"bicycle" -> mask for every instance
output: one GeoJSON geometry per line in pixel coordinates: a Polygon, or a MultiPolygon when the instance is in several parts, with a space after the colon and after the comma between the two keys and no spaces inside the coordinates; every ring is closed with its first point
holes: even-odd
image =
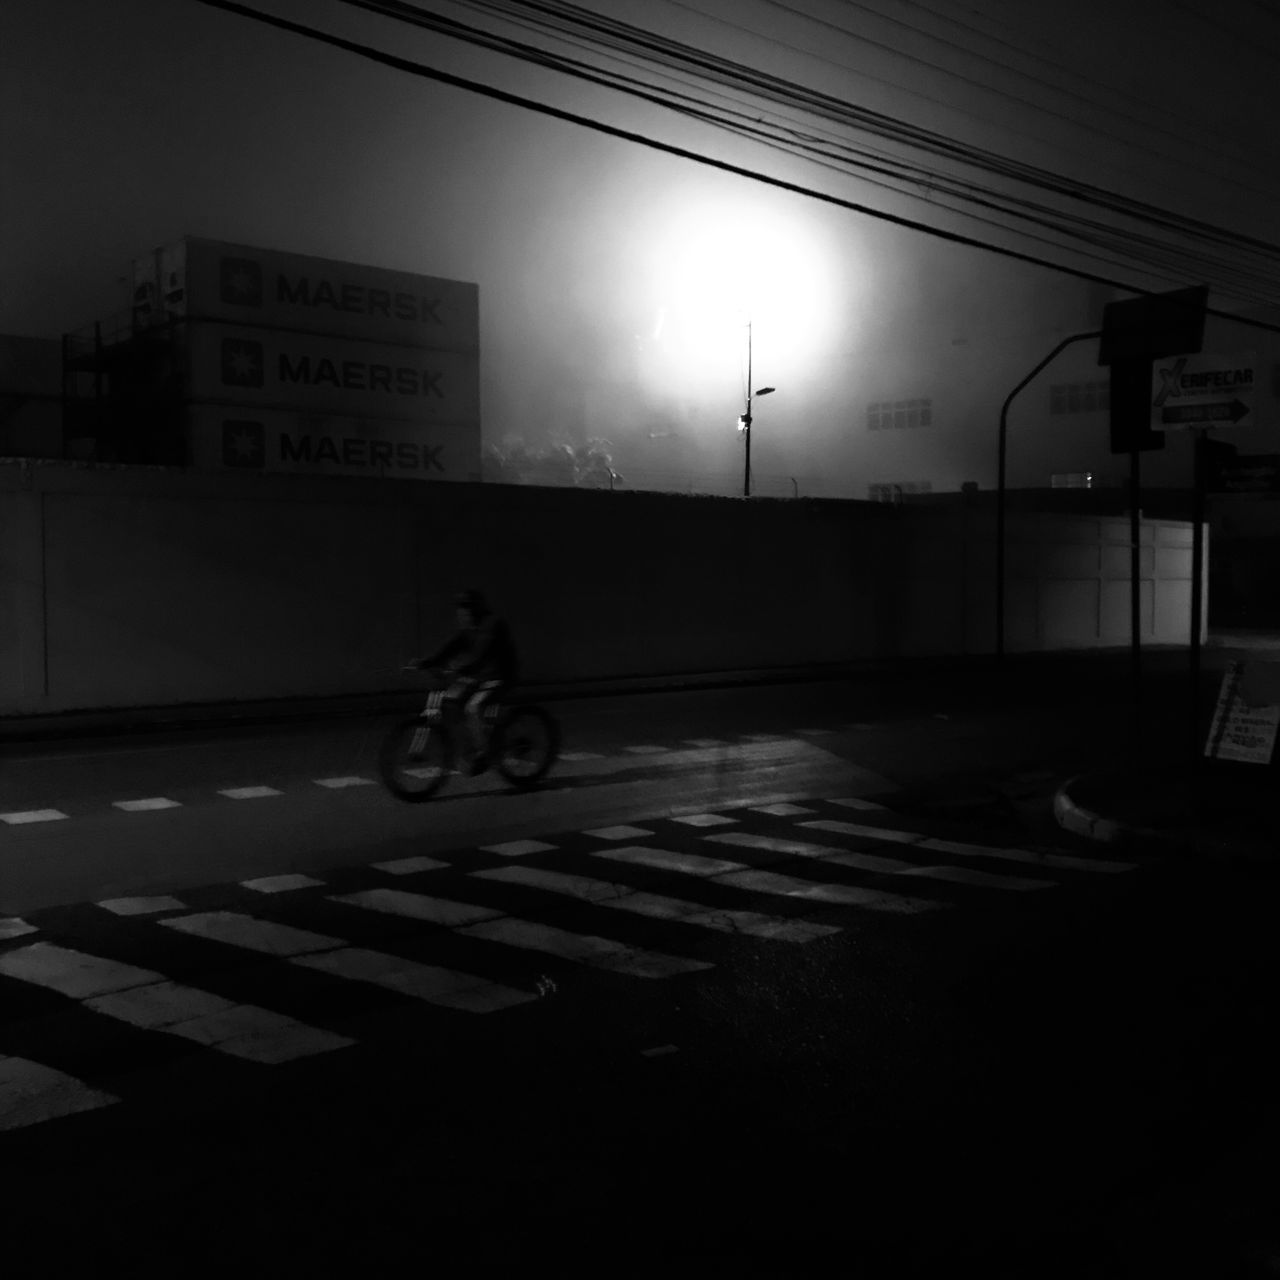
{"type": "MultiPolygon", "coordinates": [[[[453,678],[450,673],[435,670],[427,672],[433,686],[422,712],[393,726],[384,739],[378,759],[384,784],[398,798],[407,802],[422,802],[435,795],[455,767],[458,722],[465,713],[460,700],[444,696],[453,678]]],[[[542,781],[555,762],[559,751],[559,726],[547,709],[517,697],[487,707],[484,714],[489,726],[487,757],[500,775],[516,789],[530,789],[542,781]]],[[[421,674],[421,668],[406,667],[403,672],[421,674]]]]}

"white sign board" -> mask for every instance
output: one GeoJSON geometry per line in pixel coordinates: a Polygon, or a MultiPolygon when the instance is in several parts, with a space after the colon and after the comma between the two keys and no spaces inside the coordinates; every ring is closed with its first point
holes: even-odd
{"type": "Polygon", "coordinates": [[[1280,682],[1275,664],[1256,664],[1231,661],[1225,671],[1204,755],[1217,759],[1266,765],[1270,763],[1280,720],[1280,682]]]}
{"type": "Polygon", "coordinates": [[[1253,397],[1256,367],[1254,353],[1250,351],[1232,355],[1192,354],[1163,358],[1153,362],[1152,377],[1151,430],[1162,430],[1253,425],[1253,397]]]}

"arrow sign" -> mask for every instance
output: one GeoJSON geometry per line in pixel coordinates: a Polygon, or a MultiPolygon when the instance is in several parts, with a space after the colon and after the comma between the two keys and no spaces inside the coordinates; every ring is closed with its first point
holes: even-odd
{"type": "Polygon", "coordinates": [[[1228,421],[1234,424],[1250,412],[1250,407],[1237,399],[1227,403],[1222,402],[1216,403],[1168,407],[1161,410],[1161,423],[1165,425],[1184,425],[1228,421]]]}

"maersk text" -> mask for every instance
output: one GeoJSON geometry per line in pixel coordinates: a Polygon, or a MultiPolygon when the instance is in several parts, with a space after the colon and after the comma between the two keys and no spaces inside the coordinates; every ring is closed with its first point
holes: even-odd
{"type": "Polygon", "coordinates": [[[386,392],[400,395],[445,398],[440,386],[441,373],[417,368],[349,360],[337,361],[324,358],[313,361],[309,356],[300,356],[295,359],[281,352],[278,362],[278,376],[281,383],[301,383],[309,385],[324,385],[351,391],[386,392]]]}
{"type": "Polygon", "coordinates": [[[295,437],[283,432],[280,436],[280,462],[285,463],[320,464],[325,463],[350,467],[389,468],[397,470],[434,471],[445,472],[439,456],[444,446],[405,441],[396,442],[378,439],[300,435],[295,437]]]}
{"type": "Polygon", "coordinates": [[[439,301],[402,291],[394,291],[347,284],[335,286],[326,280],[312,281],[302,276],[294,280],[280,273],[277,277],[277,302],[313,307],[326,307],[335,310],[437,325],[443,323],[438,313],[439,301]]]}

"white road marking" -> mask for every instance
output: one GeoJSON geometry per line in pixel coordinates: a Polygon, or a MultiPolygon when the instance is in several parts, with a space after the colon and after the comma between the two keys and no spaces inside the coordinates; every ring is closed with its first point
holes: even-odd
{"type": "Polygon", "coordinates": [[[299,873],[293,873],[252,879],[240,882],[241,886],[256,892],[271,894],[309,887],[323,886],[324,881],[299,873]]]}
{"type": "Polygon", "coordinates": [[[687,745],[702,748],[707,748],[730,745],[725,740],[714,738],[697,738],[684,740],[687,745]]]}
{"type": "Polygon", "coordinates": [[[235,800],[262,798],[281,795],[281,791],[268,786],[248,786],[221,790],[219,794],[235,800]]]}
{"type": "Polygon", "coordinates": [[[564,761],[580,761],[598,759],[603,759],[606,757],[601,753],[586,751],[563,751],[559,753],[559,758],[564,761]]]}
{"type": "Polygon", "coordinates": [[[19,1057],[0,1056],[0,1130],[11,1130],[38,1124],[56,1118],[102,1108],[120,1101],[115,1095],[93,1088],[84,1082],[43,1064],[19,1057]]]}
{"type": "Polygon", "coordinates": [[[830,799],[829,803],[848,808],[866,811],[887,811],[885,806],[876,802],[856,797],[830,799]]]}
{"type": "Polygon", "coordinates": [[[67,814],[55,809],[40,809],[36,810],[0,813],[0,820],[11,825],[19,825],[67,819],[67,814]]]}
{"type": "Polygon", "coordinates": [[[360,776],[351,775],[314,779],[315,784],[330,789],[340,789],[359,786],[376,785],[375,780],[360,776]]]}
{"type": "Polygon", "coordinates": [[[425,856],[416,856],[407,858],[376,863],[372,864],[375,869],[394,875],[408,875],[423,871],[449,867],[449,863],[425,856]]]}
{"type": "Polygon", "coordinates": [[[805,942],[840,931],[835,927],[770,916],[759,912],[720,908],[636,890],[629,885],[528,867],[512,867],[471,873],[477,877],[504,882],[524,884],[573,897],[599,905],[650,917],[703,927],[731,934],[742,934],[784,941],[805,942]]]}
{"type": "Polygon", "coordinates": [[[750,811],[772,816],[797,816],[815,813],[812,808],[785,802],[780,802],[762,806],[753,807],[750,811]]]}
{"type": "Polygon", "coordinates": [[[914,844],[926,839],[924,833],[899,830],[833,820],[814,820],[799,823],[801,827],[892,842],[914,844]]]}
{"type": "Polygon", "coordinates": [[[378,952],[349,947],[340,950],[294,958],[293,964],[346,979],[370,983],[432,1004],[479,1013],[489,1012],[536,1000],[535,993],[519,990],[473,975],[415,962],[378,952]]]}
{"type": "Polygon", "coordinates": [[[491,908],[392,889],[373,889],[345,895],[331,895],[329,900],[337,903],[429,922],[451,928],[501,916],[504,912],[491,908]]]}
{"type": "Polygon", "coordinates": [[[671,820],[686,825],[697,827],[707,827],[733,824],[736,819],[708,813],[686,815],[672,815],[671,820]]]}
{"type": "Polygon", "coordinates": [[[526,839],[496,844],[482,847],[483,851],[510,857],[523,856],[532,853],[553,850],[557,846],[536,840],[526,839]]]}
{"type": "Polygon", "coordinates": [[[222,911],[212,911],[158,921],[161,925],[197,937],[265,954],[282,957],[337,948],[346,945],[346,941],[270,921],[260,920],[244,914],[222,911]]]}
{"type": "Polygon", "coordinates": [[[27,935],[38,931],[37,927],[17,917],[0,918],[0,941],[7,940],[27,935]]]}
{"type": "MultiPolygon", "coordinates": [[[[1053,887],[1057,881],[1023,878],[968,868],[923,864],[876,854],[802,841],[767,837],[744,833],[725,833],[704,838],[720,843],[753,848],[817,859],[833,864],[873,873],[921,877],[1007,890],[1024,890],[1053,887]]],[[[913,847],[917,850],[926,846],[926,841],[913,847]]],[[[814,824],[802,823],[805,828],[814,824]]]]}
{"type": "Polygon", "coordinates": [[[130,916],[151,914],[163,911],[183,908],[185,904],[172,895],[157,895],[153,896],[125,897],[98,901],[97,906],[119,916],[130,916]]]}
{"type": "Polygon", "coordinates": [[[852,886],[817,883],[761,870],[745,870],[716,877],[716,883],[726,884],[760,893],[773,894],[839,905],[862,907],[875,910],[899,913],[915,913],[942,908],[945,904],[911,898],[882,891],[852,886]]]}
{"type": "Polygon", "coordinates": [[[745,741],[758,742],[778,742],[787,740],[788,735],[776,733],[745,733],[739,736],[745,741]]]}
{"type": "Polygon", "coordinates": [[[679,974],[713,968],[713,964],[631,947],[610,939],[573,933],[544,924],[508,917],[504,917],[457,930],[460,936],[471,936],[519,948],[547,953],[603,970],[647,978],[664,978],[679,974]]]}
{"type": "Polygon", "coordinates": [[[0,955],[0,974],[51,989],[78,1000],[154,983],[163,979],[163,975],[131,965],[39,941],[0,955]]]}
{"type": "Polygon", "coordinates": [[[608,840],[632,839],[653,835],[652,831],[624,824],[608,827],[595,829],[583,832],[582,834],[593,838],[608,840]]]}
{"type": "Polygon", "coordinates": [[[152,797],[146,798],[113,802],[113,806],[127,812],[155,811],[181,807],[180,803],[166,797],[152,797]]]}
{"type": "Polygon", "coordinates": [[[920,843],[919,847],[964,856],[977,856],[1018,862],[1032,866],[1108,874],[1135,870],[1137,863],[1089,859],[1066,854],[1042,853],[1021,849],[985,846],[928,837],[920,843]]]}
{"type": "Polygon", "coordinates": [[[627,745],[622,749],[628,753],[637,755],[652,754],[665,754],[672,748],[654,744],[627,745]]]}
{"type": "Polygon", "coordinates": [[[745,869],[745,864],[701,855],[671,851],[641,846],[619,846],[603,848],[592,852],[592,856],[639,864],[663,870],[679,872],[696,876],[714,876],[730,870],[745,869]]]}
{"type": "Polygon", "coordinates": [[[354,1040],[258,1006],[237,1004],[216,994],[165,980],[154,984],[86,1000],[85,1005],[97,1012],[148,1030],[165,1032],[233,1056],[270,1065],[310,1056],[355,1044],[354,1040]]]}

